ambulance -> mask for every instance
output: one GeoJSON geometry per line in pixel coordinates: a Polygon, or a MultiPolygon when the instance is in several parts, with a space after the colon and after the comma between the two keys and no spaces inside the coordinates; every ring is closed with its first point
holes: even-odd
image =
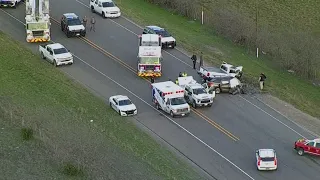
{"type": "Polygon", "coordinates": [[[159,35],[153,34],[144,34],[140,36],[139,37],[139,42],[138,63],[138,71],[137,73],[139,77],[160,77],[161,75],[161,67],[162,69],[161,63],[162,59],[161,44],[161,38],[159,35]]]}
{"type": "Polygon", "coordinates": [[[153,102],[158,110],[162,110],[171,115],[171,117],[180,116],[185,116],[189,114],[190,114],[190,107],[189,105],[184,98],[184,92],[183,88],[178,85],[177,85],[171,81],[165,81],[167,82],[163,82],[155,83],[151,84],[152,88],[152,92],[153,102]]]}

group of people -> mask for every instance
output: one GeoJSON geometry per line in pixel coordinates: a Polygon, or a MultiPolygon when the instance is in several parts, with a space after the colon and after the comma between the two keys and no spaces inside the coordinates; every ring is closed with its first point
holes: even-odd
{"type": "MultiPolygon", "coordinates": [[[[92,16],[90,20],[90,25],[91,23],[90,30],[91,32],[93,30],[95,33],[95,25],[96,21],[94,17],[92,16]]],[[[84,27],[87,28],[87,22],[88,20],[86,16],[85,15],[82,21],[84,27]]]]}

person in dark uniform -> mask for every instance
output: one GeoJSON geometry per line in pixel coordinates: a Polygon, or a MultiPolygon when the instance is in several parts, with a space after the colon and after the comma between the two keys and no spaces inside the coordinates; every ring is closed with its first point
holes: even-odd
{"type": "Polygon", "coordinates": [[[266,79],[267,78],[265,74],[263,73],[261,73],[259,77],[259,80],[260,90],[263,90],[265,84],[264,83],[264,82],[266,79]]]}
{"type": "Polygon", "coordinates": [[[85,28],[87,27],[87,17],[85,15],[82,21],[85,28]]]}
{"type": "Polygon", "coordinates": [[[179,74],[179,77],[183,77],[183,75],[181,71],[179,74]]]}
{"type": "Polygon", "coordinates": [[[155,82],[155,81],[153,77],[152,76],[150,80],[152,84],[153,83],[155,82]]]}
{"type": "Polygon", "coordinates": [[[194,53],[191,58],[191,59],[193,62],[193,69],[196,69],[196,65],[197,57],[194,53]]]}

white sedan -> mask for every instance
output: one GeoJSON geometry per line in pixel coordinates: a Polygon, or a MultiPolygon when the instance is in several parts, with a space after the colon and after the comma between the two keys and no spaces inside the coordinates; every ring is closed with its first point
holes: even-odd
{"type": "Polygon", "coordinates": [[[260,170],[276,170],[277,168],[277,158],[276,153],[274,149],[260,149],[256,151],[256,161],[257,169],[260,170]]]}
{"type": "Polygon", "coordinates": [[[137,113],[137,109],[136,107],[127,96],[120,95],[116,95],[109,98],[109,103],[112,108],[119,113],[119,115],[123,116],[127,116],[136,115],[137,113]]]}

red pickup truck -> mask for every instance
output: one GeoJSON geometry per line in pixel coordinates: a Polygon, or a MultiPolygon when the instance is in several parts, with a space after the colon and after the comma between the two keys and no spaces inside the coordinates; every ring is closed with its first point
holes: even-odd
{"type": "Polygon", "coordinates": [[[320,138],[312,140],[303,139],[299,139],[299,140],[295,142],[294,148],[300,156],[304,155],[306,153],[314,155],[320,155],[320,138]]]}

